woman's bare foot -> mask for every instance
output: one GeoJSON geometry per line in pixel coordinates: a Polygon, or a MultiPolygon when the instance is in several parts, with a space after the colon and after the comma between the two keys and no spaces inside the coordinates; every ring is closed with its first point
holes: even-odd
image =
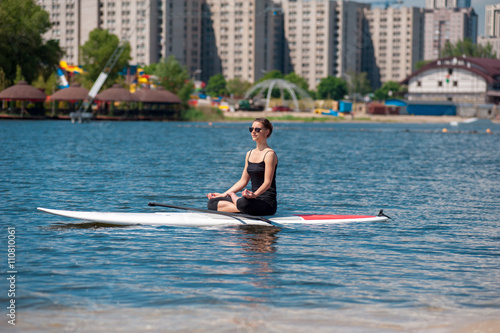
{"type": "Polygon", "coordinates": [[[233,192],[229,192],[228,194],[233,202],[235,206],[237,204],[237,200],[240,198],[233,192]]]}

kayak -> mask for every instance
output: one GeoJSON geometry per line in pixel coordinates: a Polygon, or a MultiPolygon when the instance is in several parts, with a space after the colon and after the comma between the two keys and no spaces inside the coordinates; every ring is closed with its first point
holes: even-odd
{"type": "Polygon", "coordinates": [[[78,211],[60,210],[43,208],[39,207],[38,210],[51,214],[80,220],[103,223],[111,225],[123,226],[130,225],[151,225],[174,226],[206,226],[229,225],[251,225],[268,226],[273,225],[277,226],[299,224],[312,224],[316,225],[325,224],[333,224],[355,222],[381,222],[390,219],[382,213],[378,216],[372,215],[320,215],[312,214],[275,216],[267,218],[236,214],[231,214],[223,215],[213,211],[190,211],[186,208],[187,212],[166,212],[144,213],[104,212],[78,211]]]}

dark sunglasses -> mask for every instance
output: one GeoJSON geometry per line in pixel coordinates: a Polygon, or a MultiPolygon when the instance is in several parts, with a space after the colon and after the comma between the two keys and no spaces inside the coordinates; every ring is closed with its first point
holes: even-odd
{"type": "Polygon", "coordinates": [[[252,127],[249,127],[249,132],[251,133],[255,130],[256,133],[260,133],[262,129],[263,128],[254,127],[256,128],[252,127]]]}

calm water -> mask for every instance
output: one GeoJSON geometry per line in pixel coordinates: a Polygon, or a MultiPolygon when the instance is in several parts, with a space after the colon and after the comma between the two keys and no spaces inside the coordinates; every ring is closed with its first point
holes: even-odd
{"type": "Polygon", "coordinates": [[[281,229],[231,227],[195,228],[135,226],[131,227],[105,227],[41,213],[35,207],[63,209],[132,212],[156,212],[160,209],[146,206],[149,200],[204,208],[207,191],[224,191],[241,176],[245,152],[254,147],[245,123],[204,124],[200,123],[94,122],[86,125],[61,122],[0,121],[0,173],[2,281],[0,285],[1,329],[9,328],[8,319],[7,243],[9,226],[16,230],[16,325],[24,331],[103,332],[115,331],[256,332],[450,332],[467,324],[500,318],[500,126],[492,125],[493,135],[487,135],[484,128],[469,127],[458,133],[442,133],[440,129],[458,130],[447,125],[385,124],[299,124],[277,123],[270,143],[279,155],[278,181],[279,213],[319,213],[374,214],[381,208],[395,220],[384,223],[356,223],[326,226],[294,226],[281,229]]]}

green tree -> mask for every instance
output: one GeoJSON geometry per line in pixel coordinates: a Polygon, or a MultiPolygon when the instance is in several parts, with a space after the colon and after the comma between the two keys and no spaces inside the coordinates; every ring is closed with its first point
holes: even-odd
{"type": "Polygon", "coordinates": [[[420,70],[423,67],[432,62],[434,61],[432,60],[421,60],[416,63],[415,68],[416,70],[420,70]]]}
{"type": "Polygon", "coordinates": [[[378,100],[384,100],[392,98],[398,98],[403,97],[405,92],[407,91],[405,86],[403,86],[396,82],[392,81],[387,81],[389,82],[384,83],[381,88],[377,89],[374,94],[375,99],[378,100]]]}
{"type": "Polygon", "coordinates": [[[342,79],[332,76],[328,76],[320,81],[319,86],[318,84],[317,90],[316,97],[320,99],[330,99],[339,100],[344,98],[344,96],[348,94],[348,86],[346,82],[342,79]]]}
{"type": "Polygon", "coordinates": [[[5,74],[6,80],[11,81],[15,79],[17,66],[20,66],[23,75],[30,84],[42,70],[47,77],[49,72],[54,71],[63,53],[57,41],[52,40],[44,42],[41,36],[50,29],[49,14],[36,4],[34,0],[0,0],[0,66],[5,74]]]}
{"type": "Polygon", "coordinates": [[[222,96],[227,95],[226,82],[225,77],[221,74],[217,74],[213,76],[208,80],[207,85],[205,89],[206,94],[210,95],[211,96],[222,96]]]}
{"type": "Polygon", "coordinates": [[[352,78],[351,87],[352,94],[359,94],[363,96],[371,92],[372,92],[372,88],[366,72],[359,72],[355,73],[352,73],[351,78],[352,78]]]}
{"type": "MultiPolygon", "coordinates": [[[[107,30],[103,30],[96,28],[90,32],[88,41],[81,47],[81,54],[82,66],[86,73],[83,77],[84,85],[88,88],[90,88],[103,70],[107,62],[119,44],[119,39],[115,34],[110,34],[107,30]]],[[[131,58],[130,55],[131,49],[128,42],[112,70],[110,72],[106,81],[103,86],[104,89],[113,85],[117,80],[119,76],[119,72],[126,66],[131,58]]]]}
{"type": "Polygon", "coordinates": [[[175,94],[186,104],[189,99],[189,95],[193,92],[194,86],[190,78],[188,71],[176,60],[175,56],[171,55],[166,61],[163,57],[157,65],[154,73],[158,78],[158,84],[162,86],[169,91],[175,94]]]}
{"type": "Polygon", "coordinates": [[[233,94],[236,97],[243,97],[246,91],[251,88],[252,84],[250,82],[242,80],[241,78],[237,77],[227,81],[226,87],[229,94],[233,94]]]}
{"type": "Polygon", "coordinates": [[[151,63],[150,65],[146,65],[142,68],[144,68],[144,73],[149,75],[153,75],[156,69],[157,65],[157,63],[151,63]]]}
{"type": "Polygon", "coordinates": [[[283,79],[283,74],[278,70],[273,70],[265,73],[262,78],[257,82],[259,82],[271,79],[283,79]]]}
{"type": "Polygon", "coordinates": [[[51,95],[57,90],[58,86],[58,76],[54,72],[47,78],[45,78],[44,75],[40,74],[37,79],[32,82],[32,85],[37,88],[42,89],[43,89],[46,95],[51,95]]]}
{"type": "Polygon", "coordinates": [[[16,84],[20,81],[26,81],[25,77],[23,76],[22,69],[20,65],[17,65],[16,68],[16,75],[14,79],[14,83],[16,83],[16,84]]]}
{"type": "Polygon", "coordinates": [[[440,54],[440,58],[455,57],[460,57],[464,56],[482,58],[491,58],[496,59],[497,57],[496,53],[494,52],[491,44],[489,43],[485,46],[478,44],[473,44],[471,39],[465,38],[467,39],[457,41],[455,44],[452,44],[448,41],[446,42],[444,47],[440,54]]]}
{"type": "Polygon", "coordinates": [[[293,83],[299,87],[303,89],[307,92],[309,90],[308,83],[304,78],[294,72],[293,72],[284,76],[284,78],[285,80],[290,82],[293,83]]]}
{"type": "Polygon", "coordinates": [[[2,68],[0,66],[0,91],[4,90],[5,89],[10,86],[10,81],[8,80],[7,79],[5,74],[2,68]]]}

